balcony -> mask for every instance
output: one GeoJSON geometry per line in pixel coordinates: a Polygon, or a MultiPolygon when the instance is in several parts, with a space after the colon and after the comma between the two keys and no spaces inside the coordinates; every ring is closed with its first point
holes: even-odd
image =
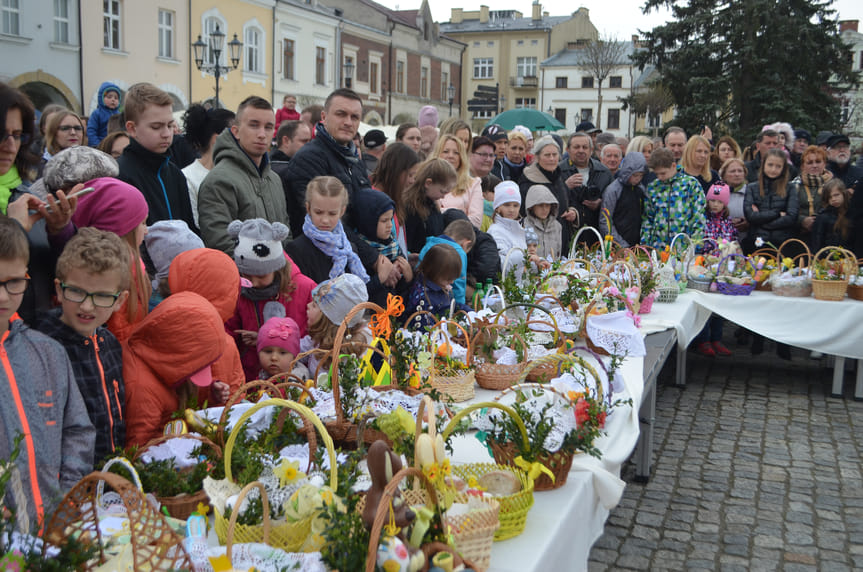
{"type": "Polygon", "coordinates": [[[510,87],[517,88],[536,89],[538,86],[538,78],[535,76],[517,76],[515,77],[510,77],[509,82],[510,87]]]}

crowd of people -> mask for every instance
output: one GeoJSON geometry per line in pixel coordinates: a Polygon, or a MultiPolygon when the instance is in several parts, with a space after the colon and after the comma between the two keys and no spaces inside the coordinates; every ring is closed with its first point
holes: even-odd
{"type": "MultiPolygon", "coordinates": [[[[44,108],[38,121],[33,105],[21,91],[0,83],[0,264],[1,458],[9,458],[17,435],[24,435],[19,460],[31,516],[41,522],[67,489],[113,451],[158,437],[174,412],[191,403],[221,404],[244,382],[290,372],[303,379],[316,376],[352,308],[368,300],[385,306],[391,293],[406,300],[406,316],[423,309],[411,327],[427,326],[454,306],[464,308],[472,301],[475,285],[498,281],[509,267],[542,269],[567,254],[578,230],[590,226],[624,246],[643,244],[662,249],[675,234],[739,240],[750,251],[758,238],[777,243],[796,235],[816,249],[827,244],[844,245],[863,255],[861,166],[852,164],[849,139],[841,134],[811,134],[784,124],[767,125],[745,152],[731,136],[714,140],[710,130],[691,136],[674,126],[661,139],[613,137],[584,122],[568,139],[490,125],[478,136],[459,118],[439,122],[435,108],[423,107],[415,123],[400,125],[393,143],[377,128],[358,134],[363,102],[353,90],[337,89],[323,103],[298,111],[295,96],[286,96],[278,111],[264,98],[249,96],[233,111],[193,105],[184,113],[182,131],[173,120],[171,96],[149,83],[138,83],[124,93],[107,82],[99,90],[98,107],[87,120],[57,105],[44,108]]],[[[353,341],[370,340],[362,315],[355,315],[346,324],[353,341]]],[[[698,348],[726,353],[712,326],[698,348]]]]}

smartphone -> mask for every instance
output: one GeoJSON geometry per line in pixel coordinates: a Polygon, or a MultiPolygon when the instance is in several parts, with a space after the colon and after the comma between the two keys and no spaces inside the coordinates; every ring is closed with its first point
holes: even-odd
{"type": "MultiPolygon", "coordinates": [[[[85,187],[66,196],[67,200],[76,197],[80,197],[95,191],[96,189],[92,187],[85,187]]],[[[50,206],[46,204],[46,210],[49,212],[53,212],[50,206]]]]}

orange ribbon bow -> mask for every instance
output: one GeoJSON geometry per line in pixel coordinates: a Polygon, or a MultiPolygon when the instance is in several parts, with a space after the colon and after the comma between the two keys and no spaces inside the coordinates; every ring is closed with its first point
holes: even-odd
{"type": "Polygon", "coordinates": [[[371,317],[369,325],[372,332],[375,336],[388,340],[392,332],[392,323],[390,318],[400,317],[405,309],[402,297],[388,293],[387,300],[387,308],[383,311],[377,313],[371,317]]]}

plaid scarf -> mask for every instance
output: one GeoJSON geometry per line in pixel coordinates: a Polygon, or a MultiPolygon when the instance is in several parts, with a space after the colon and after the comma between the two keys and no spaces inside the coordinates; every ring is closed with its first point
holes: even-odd
{"type": "Polygon", "coordinates": [[[809,212],[808,216],[814,216],[817,214],[818,206],[813,199],[813,194],[816,199],[822,187],[830,177],[827,176],[828,172],[823,175],[802,174],[802,179],[803,187],[807,195],[809,212]]]}
{"type": "Polygon", "coordinates": [[[399,256],[403,256],[402,252],[397,240],[395,238],[395,225],[393,225],[390,238],[385,242],[377,242],[369,239],[359,232],[356,233],[365,243],[376,249],[389,260],[394,262],[399,256]]]}

